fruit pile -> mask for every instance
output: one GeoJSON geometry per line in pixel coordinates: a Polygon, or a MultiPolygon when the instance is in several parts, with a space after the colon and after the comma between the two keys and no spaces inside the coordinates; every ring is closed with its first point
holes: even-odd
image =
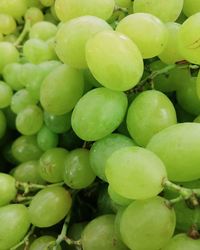
{"type": "Polygon", "coordinates": [[[0,246],[0,250],[162,250],[200,250],[200,56],[200,0],[40,0],[0,0],[0,246]]]}

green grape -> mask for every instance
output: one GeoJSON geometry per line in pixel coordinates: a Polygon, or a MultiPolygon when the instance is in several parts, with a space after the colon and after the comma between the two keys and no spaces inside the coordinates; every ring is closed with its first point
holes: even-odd
{"type": "Polygon", "coordinates": [[[1,250],[10,249],[21,241],[27,232],[29,228],[30,224],[27,208],[24,205],[20,204],[11,204],[13,205],[8,205],[0,208],[0,248],[1,250]]]}
{"type": "Polygon", "coordinates": [[[179,61],[182,61],[183,59],[183,58],[180,53],[178,47],[178,36],[181,25],[177,23],[173,22],[171,22],[166,24],[166,27],[168,31],[168,38],[167,43],[164,49],[160,55],[159,53],[159,56],[160,60],[167,64],[173,64],[179,61]]]}
{"type": "Polygon", "coordinates": [[[114,131],[118,127],[122,121],[125,115],[127,107],[127,98],[124,93],[111,90],[104,88],[99,88],[92,90],[85,94],[79,101],[75,107],[72,114],[72,127],[76,134],[82,139],[88,141],[92,141],[100,139],[108,135],[114,131]]]}
{"type": "Polygon", "coordinates": [[[113,201],[114,202],[119,205],[124,206],[126,206],[130,204],[134,200],[128,199],[120,195],[113,190],[111,186],[109,186],[108,189],[108,193],[111,198],[113,201]]]}
{"type": "Polygon", "coordinates": [[[48,150],[41,156],[40,161],[39,172],[41,177],[45,180],[49,182],[54,183],[63,181],[64,176],[63,175],[65,166],[65,162],[68,156],[68,152],[66,149],[62,148],[53,148],[48,150]]]}
{"type": "Polygon", "coordinates": [[[33,105],[37,103],[37,100],[33,98],[29,91],[25,89],[22,89],[18,91],[12,96],[11,103],[11,110],[15,113],[17,114],[30,105],[33,105]]]}
{"type": "Polygon", "coordinates": [[[55,9],[55,5],[52,5],[50,8],[50,13],[53,17],[57,24],[59,21],[59,20],[56,13],[55,9]]]}
{"type": "Polygon", "coordinates": [[[71,0],[56,0],[55,3],[55,8],[56,14],[61,21],[67,21],[76,17],[89,15],[98,17],[102,19],[106,20],[112,15],[115,5],[115,4],[114,0],[94,0],[96,1],[90,0],[75,0],[77,1],[71,0]]]}
{"type": "Polygon", "coordinates": [[[163,250],[199,250],[200,248],[200,240],[198,239],[193,239],[189,237],[185,234],[181,233],[183,234],[178,234],[173,237],[164,248],[160,249],[163,250]]]}
{"type": "Polygon", "coordinates": [[[98,81],[104,86],[114,90],[123,91],[127,90],[134,87],[139,81],[143,73],[143,62],[141,54],[139,50],[133,42],[129,38],[122,34],[114,31],[104,31],[99,33],[90,39],[89,40],[86,45],[86,58],[89,68],[91,72],[98,81]]]}
{"type": "MultiPolygon", "coordinates": [[[[16,49],[14,45],[8,42],[1,41],[0,44],[0,58],[1,56],[0,65],[0,73],[2,73],[4,67],[8,64],[13,62],[17,62],[19,59],[19,53],[17,49],[16,49]]],[[[0,4],[1,6],[1,1],[0,4]]]]}
{"type": "Polygon", "coordinates": [[[72,112],[61,115],[53,115],[46,112],[44,112],[44,121],[46,125],[52,132],[57,133],[63,133],[69,131],[71,127],[71,113],[72,112]]]}
{"type": "Polygon", "coordinates": [[[54,0],[40,0],[41,4],[46,7],[49,7],[53,5],[54,4],[54,0]]]}
{"type": "Polygon", "coordinates": [[[39,22],[43,21],[44,17],[44,16],[41,10],[35,7],[29,7],[31,8],[27,9],[25,16],[25,17],[26,20],[30,20],[32,25],[38,22],[39,22]]]}
{"type": "Polygon", "coordinates": [[[180,54],[188,61],[195,64],[200,64],[200,48],[199,44],[200,40],[199,41],[198,31],[200,27],[200,14],[199,12],[189,17],[181,26],[179,32],[178,39],[178,43],[180,54]]]}
{"type": "Polygon", "coordinates": [[[0,207],[4,206],[10,203],[15,197],[17,193],[16,184],[16,183],[15,179],[11,176],[7,174],[1,173],[0,174],[0,207]]]}
{"type": "Polygon", "coordinates": [[[43,123],[43,113],[41,109],[38,106],[34,105],[29,105],[18,113],[16,119],[16,127],[19,132],[24,135],[33,135],[37,133],[41,128],[43,123]]]}
{"type": "Polygon", "coordinates": [[[140,147],[133,146],[129,147],[122,148],[114,152],[108,159],[106,163],[106,167],[105,171],[108,182],[113,190],[120,195],[126,198],[131,199],[146,199],[155,196],[160,193],[163,189],[162,183],[167,175],[164,164],[162,162],[155,154],[148,150],[140,147]]]}
{"type": "Polygon", "coordinates": [[[178,103],[184,110],[194,115],[196,115],[200,114],[200,101],[197,88],[199,88],[198,83],[197,85],[196,77],[191,77],[181,88],[177,90],[176,95],[178,103]]]}
{"type": "Polygon", "coordinates": [[[130,1],[132,0],[115,0],[115,4],[120,7],[122,8],[126,8],[131,7],[132,2],[130,1]]]}
{"type": "Polygon", "coordinates": [[[199,134],[200,136],[200,124],[196,123],[181,123],[172,126],[161,131],[152,137],[152,138],[147,146],[147,148],[153,152],[158,155],[165,165],[168,175],[169,180],[174,181],[191,181],[200,178],[200,172],[199,165],[200,157],[199,153],[200,141],[199,134]]]}
{"type": "Polygon", "coordinates": [[[65,162],[64,175],[64,181],[67,185],[68,186],[73,189],[80,189],[88,187],[94,180],[96,176],[95,175],[90,165],[89,158],[89,150],[85,149],[76,149],[72,151],[71,151],[68,155],[65,162]]]}
{"type": "Polygon", "coordinates": [[[22,67],[22,65],[18,63],[10,63],[5,66],[3,72],[3,77],[6,83],[14,90],[19,90],[23,88],[23,86],[20,81],[20,75],[22,67]]]}
{"type": "Polygon", "coordinates": [[[4,13],[10,15],[15,18],[17,19],[23,17],[25,13],[27,8],[26,4],[26,0],[10,0],[12,1],[5,0],[1,0],[0,3],[0,13],[4,13]]]}
{"type": "Polygon", "coordinates": [[[76,68],[87,68],[87,63],[85,57],[85,47],[88,40],[96,34],[102,31],[107,30],[112,30],[109,24],[108,24],[103,20],[97,17],[91,16],[84,16],[77,18],[73,19],[61,25],[56,36],[56,52],[60,60],[69,65],[76,68]]]}
{"type": "Polygon", "coordinates": [[[121,218],[120,223],[120,230],[123,242],[131,249],[144,250],[159,250],[169,241],[172,236],[174,232],[176,222],[174,209],[167,206],[167,201],[161,197],[156,197],[141,201],[135,201],[128,206],[124,211],[121,218]]]}
{"type": "Polygon", "coordinates": [[[51,72],[44,80],[41,87],[40,94],[40,101],[45,111],[52,114],[57,115],[61,115],[71,111],[74,107],[83,94],[84,86],[83,76],[81,72],[67,65],[60,65],[51,72]]]}
{"type": "Polygon", "coordinates": [[[128,249],[117,237],[114,231],[114,224],[115,216],[113,215],[104,215],[99,217],[98,217],[89,222],[88,224],[83,231],[81,239],[83,250],[103,250],[101,249],[108,250],[128,250],[128,249]]]}
{"type": "Polygon", "coordinates": [[[143,12],[152,14],[156,16],[160,19],[165,22],[172,22],[176,20],[182,11],[183,5],[184,0],[169,0],[167,1],[163,0],[159,0],[159,2],[156,0],[135,0],[133,6],[134,13],[135,12],[143,12]]]}
{"type": "Polygon", "coordinates": [[[35,195],[30,204],[29,209],[29,216],[32,224],[38,227],[49,227],[54,225],[61,221],[68,213],[70,209],[72,204],[72,200],[70,195],[69,192],[62,187],[49,187],[40,191],[35,195]]]}
{"type": "Polygon", "coordinates": [[[101,84],[96,80],[92,74],[89,69],[85,69],[84,72],[84,76],[85,84],[88,84],[93,86],[94,87],[101,87],[101,84]]]}
{"type": "Polygon", "coordinates": [[[105,181],[106,181],[105,170],[106,163],[111,154],[117,150],[121,148],[133,146],[135,145],[132,139],[120,134],[111,134],[95,142],[92,146],[90,152],[90,163],[93,170],[96,175],[101,179],[105,181]]]}
{"type": "Polygon", "coordinates": [[[28,8],[31,7],[35,7],[39,9],[42,9],[43,7],[41,3],[40,4],[40,0],[26,0],[26,4],[28,8]]]}
{"type": "Polygon", "coordinates": [[[40,21],[42,22],[38,22],[32,26],[30,32],[29,31],[29,36],[32,40],[32,38],[40,39],[46,41],[51,38],[55,36],[57,31],[57,26],[49,22],[45,21],[40,21]]]}
{"type": "Polygon", "coordinates": [[[14,32],[16,28],[16,23],[13,17],[9,15],[5,14],[1,14],[0,12],[0,33],[5,34],[5,35],[10,34],[14,32]]]}
{"type": "Polygon", "coordinates": [[[6,131],[7,124],[6,117],[2,111],[0,109],[0,139],[5,135],[6,131]]]}
{"type": "Polygon", "coordinates": [[[47,151],[49,149],[56,147],[58,144],[58,135],[50,130],[48,127],[44,126],[40,129],[40,130],[37,135],[37,141],[38,145],[43,151],[47,151]]]}
{"type": "Polygon", "coordinates": [[[36,80],[40,71],[40,67],[39,69],[38,65],[33,64],[29,63],[25,63],[25,64],[20,65],[20,71],[21,71],[18,78],[19,80],[19,82],[23,87],[27,87],[28,83],[32,80],[32,82],[34,78],[34,81],[36,77],[36,80]]]}
{"type": "Polygon", "coordinates": [[[192,15],[197,13],[200,12],[200,4],[199,0],[184,0],[183,11],[183,12],[187,17],[192,16],[192,15]]]}
{"type": "Polygon", "coordinates": [[[158,55],[163,51],[166,46],[167,42],[168,34],[167,30],[164,24],[156,17],[150,14],[146,13],[134,13],[136,14],[129,15],[121,20],[117,26],[116,30],[122,33],[127,36],[136,44],[139,49],[141,53],[143,58],[151,58],[158,55]]]}
{"type": "MultiPolygon", "coordinates": [[[[55,245],[56,238],[52,236],[51,236],[46,235],[42,236],[34,240],[31,244],[29,248],[29,250],[46,250],[44,249],[52,250],[53,248],[53,242],[55,245]],[[52,246],[49,246],[50,243],[52,243],[52,246]]],[[[57,246],[56,250],[62,250],[60,246],[57,246]]]]}
{"type": "Polygon", "coordinates": [[[127,115],[127,127],[131,137],[135,140],[138,145],[142,146],[146,146],[153,135],[157,133],[165,128],[177,123],[176,112],[173,105],[168,97],[161,92],[154,90],[149,90],[143,92],[136,97],[129,107],[127,115]]]}
{"type": "Polygon", "coordinates": [[[0,108],[4,108],[9,106],[11,102],[12,95],[13,93],[11,87],[9,85],[2,81],[0,81],[0,108]]]}
{"type": "Polygon", "coordinates": [[[12,153],[15,159],[22,163],[25,162],[33,160],[38,160],[42,154],[42,151],[37,144],[37,141],[36,136],[20,136],[13,142],[11,150],[12,150],[12,153]]]}
{"type": "Polygon", "coordinates": [[[12,174],[12,175],[17,181],[24,182],[40,184],[44,184],[46,182],[40,177],[39,172],[39,162],[37,161],[29,161],[22,163],[13,169],[12,174]]]}

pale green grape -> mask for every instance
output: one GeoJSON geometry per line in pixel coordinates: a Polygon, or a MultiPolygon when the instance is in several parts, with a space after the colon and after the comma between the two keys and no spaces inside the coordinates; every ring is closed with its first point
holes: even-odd
{"type": "Polygon", "coordinates": [[[89,158],[89,150],[85,149],[76,149],[72,151],[71,151],[68,155],[65,162],[64,175],[64,181],[67,185],[68,186],[73,189],[80,189],[88,187],[94,180],[96,176],[95,175],[90,165],[89,158]]]}
{"type": "Polygon", "coordinates": [[[25,19],[27,19],[31,21],[31,24],[35,24],[35,23],[43,21],[44,17],[44,16],[41,10],[35,7],[33,7],[29,8],[26,12],[25,17],[25,19]]]}
{"type": "Polygon", "coordinates": [[[83,94],[84,86],[84,82],[82,72],[79,71],[67,65],[60,65],[51,72],[44,80],[41,87],[40,94],[40,101],[45,111],[52,114],[57,115],[61,115],[71,111],[74,107],[83,94]]]}
{"type": "Polygon", "coordinates": [[[52,148],[56,147],[58,143],[58,135],[50,130],[49,128],[44,125],[40,130],[37,135],[37,141],[38,145],[41,149],[45,151],[52,148]]]}
{"type": "Polygon", "coordinates": [[[4,13],[10,15],[15,18],[17,19],[21,17],[25,14],[27,8],[26,1],[27,0],[1,0],[0,3],[0,13],[4,13]]]}
{"type": "Polygon", "coordinates": [[[4,108],[9,106],[11,102],[13,92],[12,91],[11,87],[9,85],[2,81],[0,81],[0,108],[4,108]]]}
{"type": "Polygon", "coordinates": [[[19,53],[17,49],[16,49],[14,45],[8,42],[2,42],[4,41],[0,42],[0,59],[1,57],[0,64],[0,73],[2,73],[4,67],[8,64],[13,62],[17,62],[19,59],[19,53]]]}
{"type": "Polygon", "coordinates": [[[120,223],[120,230],[123,242],[131,249],[142,250],[159,250],[169,241],[172,236],[174,232],[176,222],[174,209],[167,206],[167,200],[160,197],[154,197],[154,198],[141,201],[135,201],[128,206],[124,211],[121,218],[120,223]]]}
{"type": "Polygon", "coordinates": [[[147,144],[147,148],[157,154],[160,159],[164,162],[167,172],[169,180],[174,181],[184,181],[182,182],[194,180],[200,178],[200,171],[199,166],[200,156],[199,152],[200,142],[200,123],[181,123],[172,126],[161,131],[152,137],[148,145],[147,144]]]}
{"type": "MultiPolygon", "coordinates": [[[[56,238],[52,236],[45,235],[43,236],[42,236],[34,240],[31,244],[29,250],[46,250],[44,249],[52,250],[53,248],[53,242],[55,245],[56,238]],[[49,246],[50,243],[52,243],[52,246],[49,246]]],[[[57,250],[61,250],[61,247],[59,246],[58,245],[57,250]]]]}
{"type": "Polygon", "coordinates": [[[161,60],[162,61],[167,64],[173,64],[176,62],[181,61],[184,59],[181,55],[179,51],[178,44],[178,36],[181,25],[177,23],[173,22],[171,22],[166,24],[166,27],[168,31],[168,38],[167,43],[164,49],[160,55],[159,53],[159,57],[161,60]]]}
{"type": "Polygon", "coordinates": [[[87,68],[87,63],[85,57],[85,47],[88,40],[96,34],[102,31],[107,30],[112,30],[112,28],[103,20],[97,17],[91,16],[83,16],[78,18],[73,19],[66,23],[61,25],[56,36],[56,52],[60,60],[69,65],[73,67],[80,68],[87,68]]]}
{"type": "Polygon", "coordinates": [[[168,39],[168,34],[167,29],[163,23],[156,17],[150,14],[146,13],[134,13],[136,14],[129,15],[120,21],[116,29],[117,31],[122,33],[126,35],[136,44],[139,49],[141,53],[143,58],[151,58],[158,55],[163,51],[166,46],[168,39]]]}
{"type": "Polygon", "coordinates": [[[132,146],[134,147],[128,147],[122,148],[114,152],[108,159],[106,163],[106,167],[105,172],[108,182],[113,190],[117,193],[126,198],[133,199],[146,199],[155,196],[160,193],[163,189],[162,183],[164,178],[166,178],[167,175],[165,167],[161,160],[155,154],[148,150],[140,147],[132,146]]]}
{"type": "Polygon", "coordinates": [[[114,202],[119,205],[123,206],[127,206],[128,205],[131,203],[132,203],[133,200],[132,199],[128,199],[120,195],[113,190],[111,186],[109,186],[108,189],[108,193],[110,197],[113,201],[114,202]]]}
{"type": "Polygon", "coordinates": [[[14,90],[19,90],[23,88],[23,86],[20,81],[20,77],[22,66],[21,64],[17,63],[10,63],[6,65],[3,70],[3,77],[6,83],[14,90]]]}
{"type": "Polygon", "coordinates": [[[138,145],[142,146],[146,146],[149,141],[152,137],[152,136],[165,128],[177,123],[176,112],[173,105],[168,97],[161,92],[154,90],[149,90],[141,93],[135,98],[129,107],[127,115],[127,127],[131,137],[135,140],[138,145]]]}
{"type": "Polygon", "coordinates": [[[96,79],[104,86],[111,89],[115,90],[124,91],[134,87],[139,81],[143,73],[143,62],[141,54],[137,47],[129,38],[122,34],[114,31],[104,31],[99,33],[89,40],[86,45],[86,59],[90,70],[96,79]]]}
{"type": "Polygon", "coordinates": [[[0,33],[5,34],[5,35],[10,34],[14,32],[16,28],[16,23],[13,17],[9,15],[5,14],[1,14],[0,12],[0,33]]]}
{"type": "Polygon", "coordinates": [[[128,250],[127,248],[117,237],[114,230],[114,224],[115,216],[113,215],[104,215],[99,217],[98,217],[89,222],[88,224],[83,231],[81,239],[83,250],[103,250],[101,249],[108,250],[128,250]]]}
{"type": "Polygon", "coordinates": [[[49,187],[40,191],[35,195],[30,204],[29,209],[29,215],[31,223],[36,226],[41,228],[45,227],[49,227],[54,225],[61,221],[68,213],[70,209],[72,204],[72,200],[70,195],[69,192],[62,187],[49,187]]]}
{"type": "Polygon", "coordinates": [[[178,42],[179,50],[181,54],[184,58],[185,59],[192,63],[196,64],[200,64],[200,41],[198,32],[200,28],[200,14],[199,12],[191,16],[184,22],[180,28],[179,34],[178,37],[178,42]]]}
{"type": "Polygon", "coordinates": [[[182,11],[183,5],[184,0],[167,0],[169,1],[163,0],[135,0],[133,6],[134,12],[141,12],[150,13],[156,16],[165,22],[172,22],[176,20],[182,11]]]}
{"type": "Polygon", "coordinates": [[[53,5],[54,4],[54,0],[40,0],[41,4],[46,7],[49,7],[53,5]]]}
{"type": "Polygon", "coordinates": [[[51,38],[55,36],[57,31],[57,26],[49,22],[45,21],[41,21],[36,23],[32,26],[30,31],[29,33],[29,37],[32,38],[40,39],[46,41],[51,38]]]}
{"type": "Polygon", "coordinates": [[[200,12],[200,1],[198,0],[184,0],[183,11],[184,14],[188,17],[199,12],[200,12]]]}
{"type": "Polygon", "coordinates": [[[100,139],[108,135],[114,131],[118,127],[122,121],[125,115],[127,107],[127,98],[124,93],[111,90],[104,88],[97,88],[86,93],[79,101],[75,107],[72,114],[72,127],[76,134],[82,139],[88,141],[92,141],[100,139]]]}
{"type": "Polygon", "coordinates": [[[177,234],[171,239],[165,247],[160,250],[199,250],[200,248],[200,240],[198,239],[193,239],[189,237],[185,234],[177,234]]]}
{"type": "Polygon", "coordinates": [[[1,109],[0,111],[0,139],[5,135],[6,131],[7,124],[6,117],[2,111],[1,109]]]}
{"type": "Polygon", "coordinates": [[[111,16],[115,6],[115,4],[114,0],[75,0],[56,0],[55,3],[55,8],[56,14],[61,21],[67,21],[76,17],[88,15],[95,16],[100,18],[106,20],[111,16]]]}
{"type": "Polygon", "coordinates": [[[131,0],[115,0],[115,4],[120,7],[125,8],[126,8],[130,7],[132,3],[131,0]]]}
{"type": "Polygon", "coordinates": [[[103,180],[106,181],[105,171],[106,163],[111,154],[117,150],[124,147],[135,146],[134,141],[127,137],[123,135],[119,134],[111,134],[95,142],[92,146],[90,150],[90,163],[93,170],[96,175],[103,180]]]}

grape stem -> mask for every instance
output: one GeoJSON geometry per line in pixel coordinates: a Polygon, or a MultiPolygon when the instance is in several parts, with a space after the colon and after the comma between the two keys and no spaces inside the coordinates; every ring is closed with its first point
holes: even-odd
{"type": "Polygon", "coordinates": [[[21,33],[17,39],[14,44],[14,46],[18,47],[24,39],[27,34],[30,30],[31,26],[31,20],[27,19],[26,19],[24,27],[21,33]]]}

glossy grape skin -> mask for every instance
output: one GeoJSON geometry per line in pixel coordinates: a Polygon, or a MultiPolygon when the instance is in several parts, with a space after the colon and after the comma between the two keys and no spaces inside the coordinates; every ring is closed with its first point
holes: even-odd
{"type": "MultiPolygon", "coordinates": [[[[48,247],[50,243],[55,243],[56,239],[56,238],[52,236],[51,236],[46,235],[42,236],[34,240],[31,244],[29,250],[44,250],[48,247]]],[[[59,246],[58,245],[57,250],[61,250],[61,247],[59,246]]],[[[54,249],[53,248],[53,245],[52,247],[47,248],[50,250],[54,249]]]]}
{"type": "Polygon", "coordinates": [[[29,216],[32,224],[40,228],[53,226],[63,219],[68,213],[71,207],[72,201],[71,197],[68,191],[66,190],[62,187],[50,187],[42,190],[37,193],[32,200],[29,207],[29,216]]]}
{"type": "Polygon", "coordinates": [[[48,150],[41,156],[40,161],[39,172],[41,177],[45,180],[52,183],[60,182],[63,180],[64,176],[63,176],[65,164],[65,162],[68,156],[68,151],[63,148],[53,148],[48,150]]]}
{"type": "Polygon", "coordinates": [[[9,15],[5,14],[1,14],[0,12],[0,33],[8,35],[6,34],[10,34],[14,32],[16,28],[16,23],[13,17],[9,15]]]}
{"type": "Polygon", "coordinates": [[[138,145],[142,146],[146,146],[149,141],[153,135],[157,133],[163,129],[177,123],[176,114],[174,107],[169,98],[161,92],[154,90],[148,90],[150,91],[145,91],[139,94],[134,100],[129,107],[127,115],[127,127],[131,137],[135,140],[138,145]]]}
{"type": "Polygon", "coordinates": [[[86,60],[89,68],[95,78],[104,86],[113,90],[124,91],[134,87],[139,81],[143,73],[143,62],[141,54],[139,50],[135,44],[126,36],[122,34],[115,31],[104,31],[97,34],[88,41],[86,45],[86,60]]]}
{"type": "Polygon", "coordinates": [[[17,193],[16,184],[16,183],[15,179],[11,176],[7,174],[1,173],[0,174],[0,207],[4,206],[10,203],[10,201],[14,199],[17,193]]]}
{"type": "Polygon", "coordinates": [[[7,124],[5,115],[4,114],[0,109],[0,139],[5,135],[6,131],[7,124]]]}
{"type": "Polygon", "coordinates": [[[108,159],[106,163],[106,167],[105,172],[108,182],[113,190],[117,193],[126,198],[133,199],[145,199],[153,197],[160,193],[163,189],[162,183],[166,176],[166,172],[165,167],[161,160],[154,154],[150,151],[146,149],[139,147],[134,146],[132,147],[128,147],[122,148],[114,152],[108,159]]]}
{"type": "Polygon", "coordinates": [[[199,152],[200,142],[200,124],[196,123],[181,123],[172,126],[161,131],[152,137],[150,141],[147,146],[147,148],[155,153],[162,160],[165,165],[167,172],[169,180],[174,181],[191,181],[200,178],[200,171],[199,166],[200,156],[199,152]]]}
{"type": "Polygon", "coordinates": [[[105,181],[106,181],[105,170],[106,163],[111,154],[122,147],[133,146],[135,145],[133,141],[129,138],[123,135],[114,133],[116,134],[111,134],[95,142],[92,146],[90,150],[90,163],[93,170],[96,175],[101,179],[105,181]]]}
{"type": "Polygon", "coordinates": [[[58,144],[58,135],[50,130],[50,129],[45,126],[43,126],[39,131],[37,134],[37,142],[39,147],[44,151],[45,151],[52,148],[56,147],[58,144]]]}
{"type": "Polygon", "coordinates": [[[127,98],[125,94],[121,92],[114,91],[104,88],[97,88],[86,93],[79,101],[76,105],[73,111],[72,116],[72,127],[76,134],[82,139],[88,141],[92,141],[100,139],[108,135],[114,131],[120,124],[124,118],[127,107],[127,98]]]}
{"type": "Polygon", "coordinates": [[[10,63],[6,65],[3,70],[3,77],[6,83],[14,90],[19,90],[23,88],[23,86],[20,81],[20,77],[22,66],[21,64],[17,63],[10,63]]]}
{"type": "Polygon", "coordinates": [[[33,24],[34,24],[38,22],[43,21],[44,17],[44,16],[41,10],[35,7],[29,7],[31,8],[27,9],[25,16],[26,21],[27,20],[30,20],[32,25],[33,24]]]}
{"type": "Polygon", "coordinates": [[[81,239],[83,248],[83,250],[103,250],[101,249],[108,250],[127,250],[127,248],[116,236],[114,230],[114,224],[115,216],[113,215],[105,215],[98,217],[88,223],[88,224],[83,231],[81,239]]]}
{"type": "Polygon", "coordinates": [[[89,150],[85,149],[76,149],[72,151],[71,151],[68,155],[65,162],[64,175],[64,181],[70,188],[75,189],[80,189],[88,187],[94,180],[96,176],[95,175],[91,168],[89,161],[89,150]]]}
{"type": "Polygon", "coordinates": [[[27,209],[24,205],[20,204],[11,204],[13,205],[8,205],[0,208],[0,240],[1,238],[0,245],[0,249],[4,250],[6,249],[10,249],[22,240],[29,228],[30,224],[30,222],[27,209]]]}
{"type": "Polygon", "coordinates": [[[57,115],[61,115],[71,111],[74,107],[82,95],[83,94],[84,84],[82,73],[79,71],[66,65],[61,65],[52,71],[45,79],[42,84],[40,92],[40,101],[45,111],[52,114],[57,115]]]}
{"type": "Polygon", "coordinates": [[[57,31],[57,26],[49,22],[45,21],[40,21],[42,22],[38,22],[32,26],[30,31],[29,33],[29,37],[32,38],[40,39],[46,41],[51,38],[55,36],[57,31]]]}
{"type": "Polygon", "coordinates": [[[15,0],[9,1],[5,0],[1,0],[0,3],[0,13],[4,13],[12,16],[13,17],[17,19],[21,17],[25,14],[27,8],[26,4],[26,0],[15,0]]]}
{"type": "Polygon", "coordinates": [[[12,94],[13,94],[12,90],[9,85],[2,81],[0,81],[0,108],[4,108],[9,106],[11,102],[12,94]]]}
{"type": "Polygon", "coordinates": [[[200,4],[199,0],[184,0],[183,13],[188,17],[199,12],[200,12],[200,4]]]}
{"type": "Polygon", "coordinates": [[[158,250],[166,244],[172,236],[174,232],[176,220],[175,215],[173,208],[169,208],[166,203],[168,201],[158,196],[153,198],[142,201],[135,201],[128,206],[124,211],[121,217],[120,224],[120,230],[123,242],[131,249],[142,250],[158,250]]]}

